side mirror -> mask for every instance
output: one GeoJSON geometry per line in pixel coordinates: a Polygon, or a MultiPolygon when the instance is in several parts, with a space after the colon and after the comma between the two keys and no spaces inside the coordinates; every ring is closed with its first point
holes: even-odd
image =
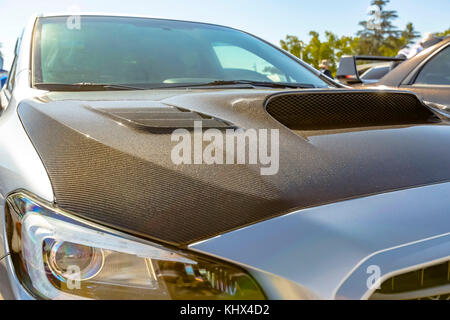
{"type": "Polygon", "coordinates": [[[339,67],[336,76],[336,78],[343,83],[348,85],[353,84],[358,84],[362,83],[362,82],[359,76],[356,65],[356,58],[353,56],[343,56],[340,61],[339,63],[339,67]]]}

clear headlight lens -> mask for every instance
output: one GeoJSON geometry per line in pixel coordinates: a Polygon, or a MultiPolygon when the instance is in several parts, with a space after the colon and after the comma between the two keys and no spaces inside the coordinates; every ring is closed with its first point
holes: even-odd
{"type": "Polygon", "coordinates": [[[7,198],[8,207],[6,221],[8,243],[16,273],[23,286],[37,297],[51,299],[255,299],[266,298],[258,285],[246,271],[233,265],[151,243],[98,226],[61,211],[44,202],[24,193],[17,193],[7,198]]]}

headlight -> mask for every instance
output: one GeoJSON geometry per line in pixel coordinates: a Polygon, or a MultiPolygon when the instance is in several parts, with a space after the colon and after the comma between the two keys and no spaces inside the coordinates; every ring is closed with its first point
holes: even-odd
{"type": "Polygon", "coordinates": [[[15,271],[23,286],[37,298],[54,299],[244,299],[264,299],[265,297],[258,285],[246,271],[230,264],[169,248],[110,230],[61,211],[49,204],[25,193],[17,193],[8,197],[6,218],[7,238],[15,271]]]}

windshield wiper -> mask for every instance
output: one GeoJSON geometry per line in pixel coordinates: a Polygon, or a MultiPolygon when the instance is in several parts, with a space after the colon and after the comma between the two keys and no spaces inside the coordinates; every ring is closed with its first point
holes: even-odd
{"type": "Polygon", "coordinates": [[[69,84],[55,83],[36,83],[35,87],[39,89],[53,91],[96,91],[119,90],[137,90],[160,89],[180,88],[203,87],[226,86],[244,85],[244,87],[240,86],[238,88],[254,88],[258,87],[281,88],[315,88],[315,86],[311,84],[297,83],[284,83],[264,81],[238,80],[218,80],[216,81],[201,83],[189,83],[169,85],[159,86],[138,87],[126,85],[116,84],[91,83],[85,82],[69,84]]]}
{"type": "MultiPolygon", "coordinates": [[[[252,88],[257,87],[284,88],[315,88],[314,84],[296,83],[286,83],[263,81],[239,80],[218,80],[216,81],[202,83],[184,84],[163,86],[157,88],[164,88],[197,87],[225,86],[232,85],[247,85],[252,88]]],[[[155,90],[155,87],[151,88],[155,90]]]]}
{"type": "Polygon", "coordinates": [[[55,83],[36,83],[35,86],[36,88],[45,90],[54,91],[96,91],[119,90],[144,90],[147,88],[116,84],[89,83],[85,83],[80,83],[67,84],[55,83]]]}

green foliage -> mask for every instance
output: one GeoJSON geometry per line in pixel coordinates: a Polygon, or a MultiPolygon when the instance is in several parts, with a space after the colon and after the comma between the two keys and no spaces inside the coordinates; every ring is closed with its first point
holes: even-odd
{"type": "MultiPolygon", "coordinates": [[[[395,56],[400,49],[413,43],[421,35],[415,29],[413,23],[408,23],[403,31],[399,30],[392,22],[399,16],[396,11],[385,10],[385,7],[391,0],[371,0],[372,12],[370,12],[371,16],[367,21],[362,21],[358,24],[364,28],[357,32],[355,37],[349,36],[339,36],[329,31],[325,31],[324,41],[321,40],[319,34],[315,31],[310,31],[309,35],[312,36],[308,44],[304,42],[296,36],[292,35],[287,35],[285,39],[280,41],[281,47],[318,69],[321,60],[326,59],[329,61],[329,68],[334,76],[338,63],[342,55],[354,55],[395,56]]],[[[439,36],[450,35],[450,28],[446,32],[435,34],[439,36]]]]}
{"type": "Polygon", "coordinates": [[[303,43],[297,36],[287,35],[285,39],[286,40],[280,40],[280,42],[281,48],[289,52],[297,57],[302,58],[301,55],[302,50],[303,46],[303,43]]]}
{"type": "Polygon", "coordinates": [[[402,31],[400,37],[388,37],[384,42],[378,49],[378,54],[385,56],[395,56],[400,49],[414,43],[414,40],[420,36],[419,32],[415,31],[414,27],[412,23],[408,23],[404,31],[402,31]]]}
{"type": "Polygon", "coordinates": [[[443,32],[439,32],[435,33],[436,36],[441,37],[445,37],[450,35],[450,28],[448,29],[447,30],[443,32]]]}
{"type": "Polygon", "coordinates": [[[329,68],[333,75],[337,70],[337,64],[342,55],[351,55],[357,53],[358,38],[346,36],[340,37],[329,31],[325,32],[326,41],[321,41],[319,34],[315,31],[311,31],[310,34],[311,38],[309,43],[305,43],[295,36],[287,35],[285,39],[280,41],[280,45],[284,50],[288,51],[314,67],[319,68],[320,60],[327,59],[329,62],[329,68]]]}

